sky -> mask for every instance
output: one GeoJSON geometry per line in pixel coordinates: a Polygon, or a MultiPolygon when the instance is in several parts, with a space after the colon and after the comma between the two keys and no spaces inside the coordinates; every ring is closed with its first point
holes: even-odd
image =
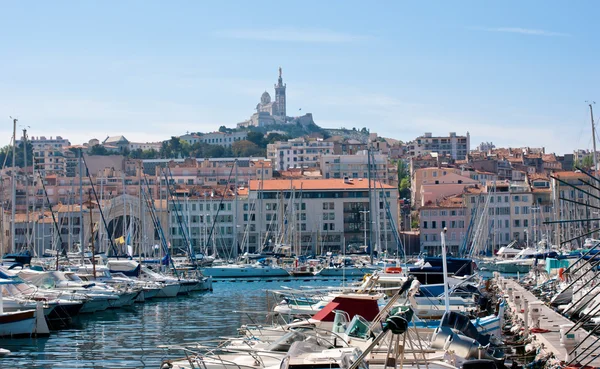
{"type": "Polygon", "coordinates": [[[316,124],[328,128],[368,128],[382,136],[409,141],[426,132],[441,135],[470,133],[472,149],[482,142],[492,142],[499,147],[543,147],[560,155],[576,149],[592,149],[592,137],[588,102],[598,100],[596,111],[600,112],[599,40],[600,29],[597,25],[600,3],[595,1],[454,1],[268,1],[16,1],[0,0],[0,123],[0,145],[9,144],[12,133],[11,116],[19,118],[18,129],[27,128],[30,136],[62,136],[77,144],[119,134],[134,142],[158,141],[189,132],[211,132],[223,125],[230,127],[249,118],[265,90],[273,96],[279,66],[287,87],[287,111],[290,116],[312,113],[316,124]]]}

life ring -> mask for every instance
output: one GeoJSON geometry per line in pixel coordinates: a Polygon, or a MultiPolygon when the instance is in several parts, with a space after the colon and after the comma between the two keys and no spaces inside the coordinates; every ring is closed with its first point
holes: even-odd
{"type": "Polygon", "coordinates": [[[389,267],[385,268],[385,273],[396,274],[398,274],[402,272],[402,268],[400,267],[389,267]]]}
{"type": "Polygon", "coordinates": [[[566,279],[564,274],[565,270],[565,268],[559,268],[558,273],[559,279],[563,281],[565,281],[565,279],[566,279]]]}

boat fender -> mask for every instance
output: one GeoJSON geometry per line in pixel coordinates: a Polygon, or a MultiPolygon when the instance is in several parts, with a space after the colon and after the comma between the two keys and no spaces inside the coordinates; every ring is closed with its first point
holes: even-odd
{"type": "Polygon", "coordinates": [[[564,274],[565,270],[565,268],[559,268],[558,273],[559,279],[563,281],[565,281],[565,279],[566,279],[564,274]]]}
{"type": "Polygon", "coordinates": [[[402,268],[400,267],[388,267],[385,269],[385,273],[396,274],[398,274],[402,272],[402,268]]]}

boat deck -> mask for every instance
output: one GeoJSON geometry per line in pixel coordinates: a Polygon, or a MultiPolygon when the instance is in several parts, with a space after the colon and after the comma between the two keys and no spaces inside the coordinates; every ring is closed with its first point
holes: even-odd
{"type": "MultiPolygon", "coordinates": [[[[574,324],[574,322],[563,316],[545,304],[541,306],[541,316],[539,328],[550,331],[545,333],[534,333],[536,340],[544,345],[544,350],[553,352],[558,360],[565,360],[567,353],[567,349],[560,344],[560,326],[567,324],[574,324]]],[[[589,366],[600,367],[600,339],[596,336],[592,335],[588,337],[589,332],[579,327],[576,331],[581,341],[586,338],[576,350],[575,356],[580,354],[576,361],[589,366]]],[[[543,302],[514,280],[507,280],[507,287],[512,287],[514,291],[521,293],[523,297],[530,304],[535,301],[543,302]]],[[[512,301],[507,301],[512,310],[522,321],[524,317],[522,310],[517,310],[513,297],[512,301]]],[[[534,326],[529,318],[529,330],[534,326]]]]}

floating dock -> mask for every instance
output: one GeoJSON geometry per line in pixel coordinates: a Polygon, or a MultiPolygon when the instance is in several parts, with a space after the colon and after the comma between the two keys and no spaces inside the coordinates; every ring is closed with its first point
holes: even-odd
{"type": "Polygon", "coordinates": [[[600,337],[593,335],[589,335],[590,332],[581,328],[575,328],[567,332],[575,323],[548,306],[515,280],[511,279],[500,278],[498,286],[508,298],[508,303],[511,309],[512,314],[522,321],[537,342],[543,344],[543,351],[553,352],[556,359],[569,363],[572,359],[571,367],[578,363],[594,367],[600,367],[600,337]],[[539,317],[532,319],[532,313],[539,317]],[[561,328],[565,334],[561,335],[561,328]]]}

